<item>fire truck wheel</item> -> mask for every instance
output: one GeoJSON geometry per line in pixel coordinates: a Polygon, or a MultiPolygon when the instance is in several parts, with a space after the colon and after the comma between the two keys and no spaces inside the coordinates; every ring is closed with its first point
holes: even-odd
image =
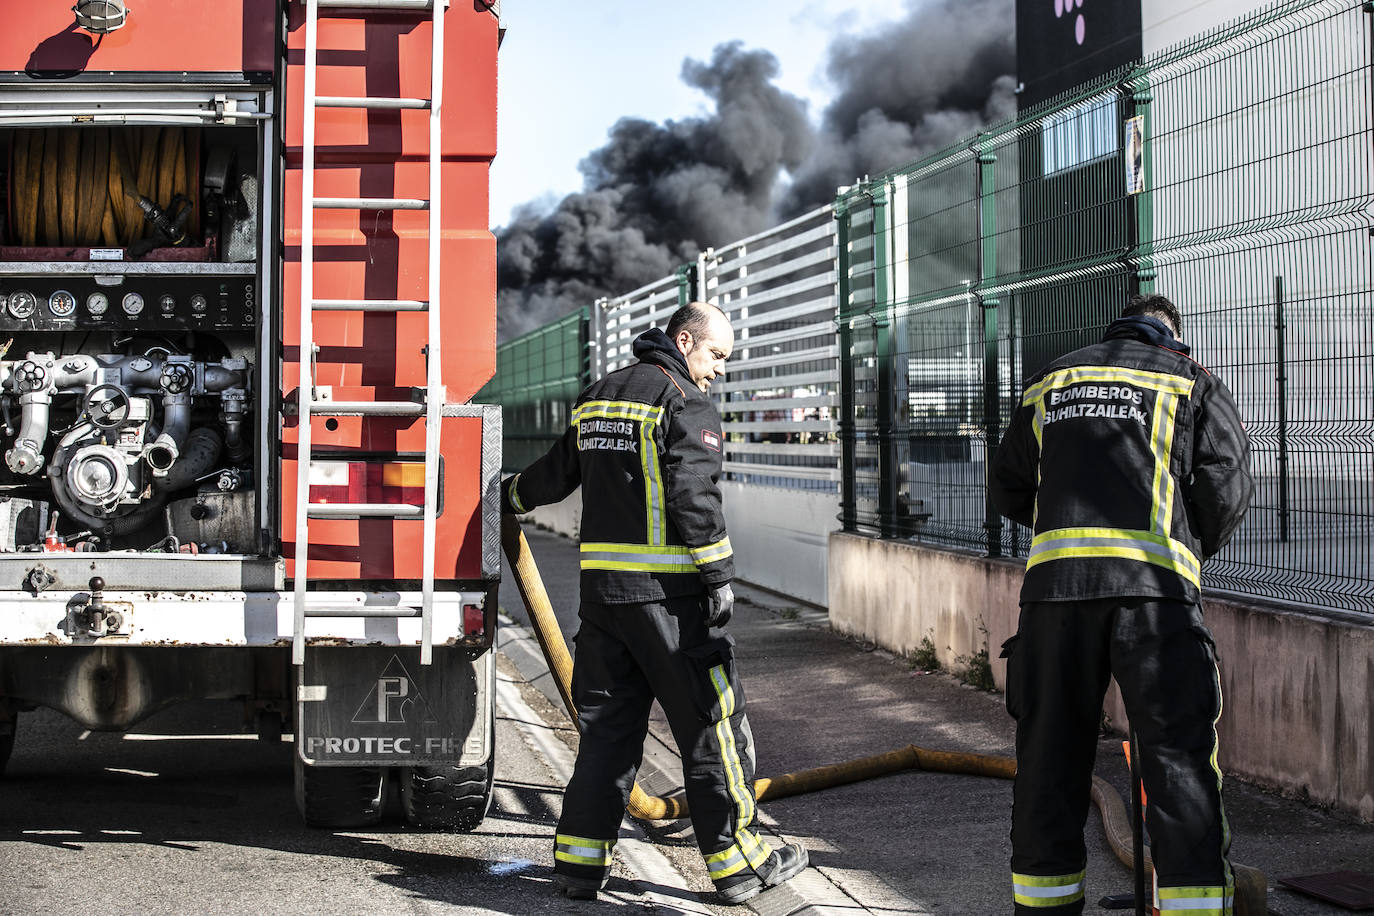
{"type": "Polygon", "coordinates": [[[320,767],[306,764],[296,755],[295,760],[295,795],[298,810],[307,826],[330,828],[350,828],[372,826],[381,821],[385,804],[386,769],[373,767],[320,767]]]}
{"type": "Polygon", "coordinates": [[[485,817],[492,800],[494,760],[490,757],[484,765],[468,767],[446,766],[400,767],[401,804],[407,821],[416,827],[470,831],[479,826],[485,817]]]}

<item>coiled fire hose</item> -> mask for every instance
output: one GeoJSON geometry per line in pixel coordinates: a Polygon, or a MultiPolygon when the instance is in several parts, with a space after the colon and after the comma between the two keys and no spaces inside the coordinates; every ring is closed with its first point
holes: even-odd
{"type": "MultiPolygon", "coordinates": [[[[11,145],[10,200],[11,243],[23,246],[130,246],[151,234],[147,207],[150,203],[160,214],[171,210],[178,198],[192,203],[198,196],[200,133],[194,129],[149,126],[112,129],[101,127],[16,129],[11,145]]],[[[192,238],[199,233],[197,206],[191,205],[186,228],[192,238]]]]}
{"type": "MultiPolygon", "coordinates": [[[[859,759],[754,781],[754,795],[759,802],[782,798],[910,770],[918,770],[1012,779],[1016,774],[1016,760],[1010,757],[932,750],[909,744],[904,748],[859,759]]],[[[527,541],[515,516],[503,515],[501,543],[554,680],[575,727],[579,722],[571,691],[572,661],[527,541]]],[[[1090,794],[1102,815],[1104,830],[1113,853],[1128,868],[1133,866],[1131,822],[1122,799],[1108,783],[1094,775],[1090,794]]],[[[1264,916],[1267,912],[1267,881],[1262,871],[1234,863],[1235,916],[1264,916]]],[[[687,816],[688,807],[684,796],[663,797],[649,796],[636,784],[632,787],[628,810],[631,815],[642,820],[672,820],[687,816]]],[[[1153,871],[1148,850],[1143,857],[1147,875],[1153,871]]]]}

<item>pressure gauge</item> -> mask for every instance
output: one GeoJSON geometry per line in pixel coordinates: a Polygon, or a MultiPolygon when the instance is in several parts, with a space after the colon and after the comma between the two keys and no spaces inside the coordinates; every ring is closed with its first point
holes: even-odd
{"type": "Polygon", "coordinates": [[[18,319],[27,319],[34,315],[38,306],[38,299],[34,294],[28,291],[17,291],[10,294],[7,301],[7,310],[12,317],[18,319]]]}
{"type": "Polygon", "coordinates": [[[121,304],[123,310],[127,315],[136,316],[142,312],[144,305],[144,300],[141,294],[134,292],[129,292],[123,298],[121,304]]]}
{"type": "Polygon", "coordinates": [[[164,315],[170,315],[175,311],[176,301],[174,297],[169,294],[163,294],[158,300],[159,308],[164,315]]]}
{"type": "Polygon", "coordinates": [[[57,290],[48,297],[48,308],[55,317],[69,317],[76,311],[77,301],[73,294],[65,290],[57,290]]]}
{"type": "Polygon", "coordinates": [[[94,316],[103,316],[107,311],[109,304],[107,296],[101,292],[93,292],[86,298],[86,308],[89,313],[94,316]]]}
{"type": "Polygon", "coordinates": [[[203,313],[207,311],[208,306],[208,302],[205,296],[197,293],[190,298],[190,306],[193,312],[198,313],[203,313]]]}

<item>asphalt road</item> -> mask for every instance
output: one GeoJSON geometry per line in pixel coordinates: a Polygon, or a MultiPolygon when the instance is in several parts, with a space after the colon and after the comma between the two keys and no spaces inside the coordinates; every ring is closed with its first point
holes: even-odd
{"type": "Polygon", "coordinates": [[[569,726],[504,663],[498,678],[498,771],[493,809],[482,826],[472,834],[416,831],[394,809],[380,828],[353,832],[304,828],[293,803],[291,742],[266,745],[244,731],[240,707],[230,703],[192,703],[169,709],[136,726],[131,734],[90,733],[60,715],[42,710],[22,715],[14,754],[0,785],[0,913],[216,914],[309,913],[351,914],[536,914],[629,909],[639,913],[718,913],[704,903],[673,862],[693,864],[695,849],[624,838],[618,851],[616,874],[599,904],[572,903],[552,893],[550,855],[562,787],[572,760],[569,726]]]}

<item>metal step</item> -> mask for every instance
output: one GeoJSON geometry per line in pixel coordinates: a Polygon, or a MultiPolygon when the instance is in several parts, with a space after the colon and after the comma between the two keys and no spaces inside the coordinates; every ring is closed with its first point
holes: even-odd
{"type": "Polygon", "coordinates": [[[396,416],[400,417],[423,416],[426,410],[426,404],[412,401],[348,401],[316,400],[311,403],[309,410],[312,416],[396,416]]]}
{"type": "Polygon", "coordinates": [[[381,198],[325,198],[315,197],[312,205],[317,209],[397,210],[428,210],[430,205],[429,201],[420,199],[381,198]]]}
{"type": "Polygon", "coordinates": [[[413,618],[422,616],[422,608],[417,607],[340,606],[336,607],[306,605],[304,613],[305,618],[413,618]]]}
{"type": "Polygon", "coordinates": [[[306,503],[306,513],[308,518],[413,518],[418,519],[424,516],[424,507],[406,504],[342,503],[306,503]]]}
{"type": "Polygon", "coordinates": [[[319,108],[392,110],[409,109],[428,109],[431,103],[428,99],[411,98],[356,97],[323,96],[316,98],[315,103],[319,108]]]}
{"type": "Polygon", "coordinates": [[[429,303],[421,300],[402,300],[380,299],[371,300],[341,299],[314,299],[311,307],[317,311],[368,311],[381,312],[426,311],[429,303]]]}

